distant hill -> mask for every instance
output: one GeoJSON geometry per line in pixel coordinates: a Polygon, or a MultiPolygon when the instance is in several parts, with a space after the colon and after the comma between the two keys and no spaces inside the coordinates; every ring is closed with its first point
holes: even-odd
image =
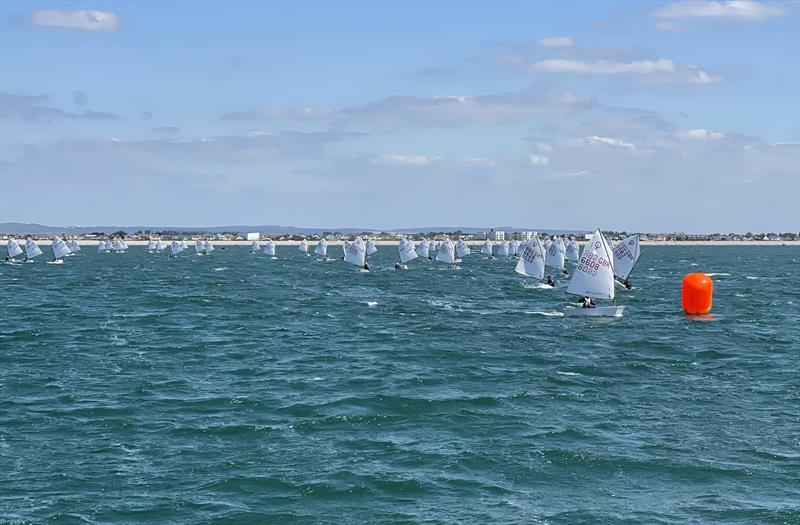
{"type": "Polygon", "coordinates": [[[291,234],[300,235],[309,234],[318,234],[324,232],[337,232],[348,234],[364,232],[381,232],[379,231],[414,233],[460,231],[464,233],[481,233],[490,229],[506,231],[534,231],[552,233],[586,233],[582,230],[569,230],[503,226],[485,227],[446,226],[401,228],[386,230],[370,228],[335,228],[331,227],[319,228],[272,225],[240,225],[201,227],[156,226],[54,226],[29,223],[6,222],[0,224],[0,233],[17,235],[24,234],[54,234],[58,233],[77,234],[86,234],[94,232],[111,233],[122,230],[130,234],[139,231],[164,231],[203,232],[217,233],[228,232],[257,232],[282,235],[291,234]]]}

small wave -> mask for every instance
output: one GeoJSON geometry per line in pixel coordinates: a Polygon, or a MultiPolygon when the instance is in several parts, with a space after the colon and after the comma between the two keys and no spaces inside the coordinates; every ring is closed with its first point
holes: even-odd
{"type": "Polygon", "coordinates": [[[582,376],[584,375],[579,373],[573,372],[566,372],[558,371],[557,373],[558,375],[573,376],[582,376]]]}
{"type": "Polygon", "coordinates": [[[746,279],[751,280],[758,280],[761,278],[754,276],[746,276],[746,279]]]}
{"type": "Polygon", "coordinates": [[[374,301],[368,301],[366,304],[371,307],[379,305],[378,304],[378,302],[374,301]]]}
{"type": "Polygon", "coordinates": [[[526,311],[523,313],[531,315],[537,315],[549,317],[563,317],[565,313],[561,312],[553,312],[533,311],[526,311]]]}
{"type": "Polygon", "coordinates": [[[719,272],[715,273],[708,273],[705,275],[712,276],[729,276],[732,274],[728,273],[722,272],[719,272]]]}
{"type": "Polygon", "coordinates": [[[229,269],[226,267],[217,267],[219,268],[214,268],[214,271],[225,271],[229,269]]]}

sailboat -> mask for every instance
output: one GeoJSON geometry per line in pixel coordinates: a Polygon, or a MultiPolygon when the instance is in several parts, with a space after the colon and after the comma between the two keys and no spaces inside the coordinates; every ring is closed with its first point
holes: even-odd
{"type": "MultiPolygon", "coordinates": [[[[614,248],[613,252],[614,260],[614,274],[624,281],[627,281],[629,276],[636,264],[641,254],[640,250],[639,235],[637,234],[628,237],[614,248]]],[[[623,283],[616,282],[621,286],[626,287],[623,283]]]]}
{"type": "Polygon", "coordinates": [[[63,264],[63,258],[71,253],[71,251],[62,238],[57,235],[53,239],[51,246],[53,253],[53,260],[48,262],[48,264],[63,264]]]}
{"type": "Polygon", "coordinates": [[[520,243],[520,241],[515,240],[511,240],[509,243],[509,252],[512,257],[518,257],[519,253],[520,243]]]}
{"type": "Polygon", "coordinates": [[[426,239],[422,239],[417,245],[416,252],[418,256],[423,258],[430,259],[430,244],[426,239]]]}
{"type": "Polygon", "coordinates": [[[38,256],[42,254],[42,252],[35,241],[30,237],[26,237],[25,250],[25,262],[34,262],[33,259],[38,256]]]}
{"type": "Polygon", "coordinates": [[[265,255],[269,255],[272,259],[276,259],[278,258],[274,255],[276,254],[276,249],[274,241],[271,238],[265,247],[264,246],[263,252],[265,255]]]}
{"type": "Polygon", "coordinates": [[[17,240],[13,238],[9,238],[6,246],[8,254],[7,257],[6,262],[12,264],[16,262],[14,258],[19,255],[23,253],[23,251],[19,244],[17,240]]]}
{"type": "Polygon", "coordinates": [[[261,248],[258,240],[253,240],[251,244],[250,250],[251,254],[256,254],[261,248]]]}
{"type": "Polygon", "coordinates": [[[202,239],[198,239],[195,243],[195,248],[197,255],[204,256],[202,255],[207,255],[206,245],[206,241],[202,239]]]}
{"type": "Polygon", "coordinates": [[[307,239],[303,239],[298,247],[298,250],[304,253],[308,256],[311,256],[308,252],[309,246],[307,239]]]}
{"type": "Polygon", "coordinates": [[[183,239],[180,244],[181,250],[182,251],[188,248],[187,240],[183,239]]]}
{"type": "Polygon", "coordinates": [[[577,263],[579,259],[580,252],[579,247],[577,243],[574,239],[570,239],[566,245],[565,252],[565,256],[566,260],[577,263]]]}
{"type": "Polygon", "coordinates": [[[73,255],[77,252],[81,250],[80,246],[75,238],[73,238],[68,241],[68,245],[73,255]]]}
{"type": "Polygon", "coordinates": [[[344,254],[345,261],[356,266],[365,271],[370,271],[365,268],[366,258],[366,247],[361,237],[357,237],[354,241],[345,244],[345,256],[344,254]]]}
{"type": "Polygon", "coordinates": [[[509,256],[510,252],[509,247],[509,242],[507,241],[502,241],[498,246],[497,256],[509,256]]]}
{"type": "Polygon", "coordinates": [[[399,256],[400,262],[395,265],[396,269],[407,269],[406,263],[418,257],[418,255],[412,243],[408,240],[402,237],[398,246],[399,256]]]}
{"type": "Polygon", "coordinates": [[[160,237],[156,244],[155,248],[156,252],[161,252],[167,248],[167,246],[160,237]]]}
{"type": "MultiPolygon", "coordinates": [[[[536,235],[533,238],[522,245],[519,260],[515,268],[515,272],[521,275],[528,276],[540,281],[544,278],[545,260],[545,250],[540,239],[536,235]]],[[[540,283],[540,287],[552,287],[546,284],[540,283]]]]}
{"type": "Polygon", "coordinates": [[[368,256],[373,254],[377,252],[378,250],[372,239],[368,239],[366,242],[366,255],[368,256]]]}
{"type": "Polygon", "coordinates": [[[455,264],[455,250],[454,246],[452,242],[448,237],[438,246],[438,250],[436,260],[450,264],[452,267],[457,268],[455,264]]]}
{"type": "Polygon", "coordinates": [[[205,250],[207,255],[210,255],[215,249],[215,248],[212,243],[211,240],[206,240],[205,245],[205,250]]]}
{"type": "MultiPolygon", "coordinates": [[[[569,283],[567,293],[590,298],[611,300],[615,299],[614,268],[613,255],[608,244],[599,229],[598,229],[584,248],[577,266],[569,283]]],[[[565,316],[591,316],[622,317],[625,306],[607,306],[570,308],[565,310],[565,316]]]]}
{"type": "Polygon", "coordinates": [[[111,246],[111,251],[115,253],[123,253],[127,250],[127,246],[119,237],[115,237],[111,246]]]}
{"type": "Polygon", "coordinates": [[[555,239],[546,250],[545,265],[556,269],[566,274],[564,267],[566,248],[561,239],[555,239]]]}
{"type": "Polygon", "coordinates": [[[486,239],[481,249],[481,253],[487,255],[487,259],[495,259],[495,258],[492,252],[493,252],[493,248],[491,240],[487,239],[486,239]]]}
{"type": "MultiPolygon", "coordinates": [[[[455,246],[456,254],[458,258],[463,257],[471,253],[470,249],[464,239],[459,238],[455,246]]],[[[462,262],[457,259],[456,262],[462,262]]]]}
{"type": "Polygon", "coordinates": [[[153,239],[149,239],[147,247],[148,252],[152,253],[155,252],[156,248],[156,243],[153,239]]]}
{"type": "Polygon", "coordinates": [[[180,244],[177,240],[173,240],[170,245],[171,257],[175,257],[176,255],[184,250],[181,243],[180,244]]]}
{"type": "Polygon", "coordinates": [[[320,238],[314,250],[315,254],[322,256],[322,260],[326,261],[330,259],[327,254],[327,240],[324,238],[320,238]]]}

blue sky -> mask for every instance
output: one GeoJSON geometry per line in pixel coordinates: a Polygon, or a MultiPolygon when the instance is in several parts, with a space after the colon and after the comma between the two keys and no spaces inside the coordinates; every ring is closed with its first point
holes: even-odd
{"type": "Polygon", "coordinates": [[[0,17],[0,220],[57,224],[142,224],[165,225],[276,224],[321,227],[359,226],[381,228],[441,225],[627,229],[634,231],[798,231],[800,222],[800,8],[797,2],[707,2],[319,3],[237,2],[1,2],[0,17]]]}

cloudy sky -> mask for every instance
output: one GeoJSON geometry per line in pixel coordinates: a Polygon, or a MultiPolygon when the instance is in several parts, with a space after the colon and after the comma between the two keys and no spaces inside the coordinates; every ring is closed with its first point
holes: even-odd
{"type": "Polygon", "coordinates": [[[515,226],[646,231],[798,231],[800,224],[800,10],[797,2],[716,1],[668,2],[367,3],[189,2],[4,2],[0,13],[0,220],[64,225],[125,224],[173,225],[276,224],[314,227],[515,226]]]}

